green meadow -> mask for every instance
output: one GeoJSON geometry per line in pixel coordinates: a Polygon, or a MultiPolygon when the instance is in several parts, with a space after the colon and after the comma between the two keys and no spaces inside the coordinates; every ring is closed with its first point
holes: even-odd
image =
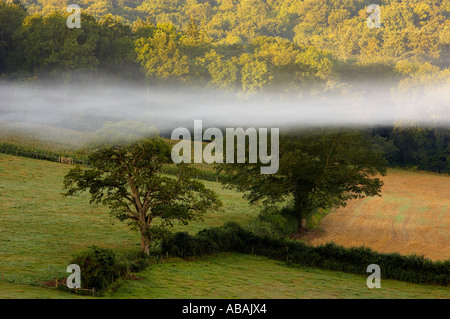
{"type": "Polygon", "coordinates": [[[450,298],[450,292],[449,288],[418,285],[390,280],[382,280],[381,289],[369,289],[366,285],[366,277],[356,275],[297,266],[259,256],[236,254],[222,254],[185,261],[178,258],[154,265],[137,274],[141,280],[128,281],[123,284],[110,296],[116,298],[200,298],[261,299],[349,298],[450,298]]]}

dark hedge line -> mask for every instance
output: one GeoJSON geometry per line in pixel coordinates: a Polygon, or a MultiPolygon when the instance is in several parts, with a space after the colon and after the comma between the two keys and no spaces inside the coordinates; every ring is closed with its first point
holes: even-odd
{"type": "Polygon", "coordinates": [[[442,261],[435,261],[416,255],[405,256],[395,253],[379,253],[364,247],[347,248],[331,243],[315,247],[297,241],[273,239],[268,237],[259,237],[246,230],[234,223],[229,223],[222,227],[206,229],[192,236],[185,232],[178,232],[163,240],[161,246],[163,254],[184,258],[222,252],[232,252],[261,255],[272,259],[285,261],[299,265],[368,276],[366,270],[368,265],[375,264],[380,265],[382,278],[422,284],[431,284],[448,286],[450,281],[450,260],[442,261]]]}
{"type": "MultiPolygon", "coordinates": [[[[188,172],[190,178],[199,179],[209,181],[217,182],[223,179],[224,179],[225,175],[221,173],[216,172],[216,171],[200,169],[195,168],[190,172],[188,172]]],[[[177,167],[173,165],[165,165],[162,169],[162,173],[173,175],[177,174],[178,172],[178,167],[177,167]]]]}
{"type": "Polygon", "coordinates": [[[81,287],[84,289],[90,289],[94,288],[97,293],[101,294],[119,278],[125,277],[131,273],[140,271],[146,268],[150,262],[149,258],[139,251],[131,251],[127,253],[118,253],[112,249],[100,247],[93,245],[88,247],[74,256],[70,263],[79,265],[81,270],[81,287]]]}
{"type": "MultiPolygon", "coordinates": [[[[36,149],[31,149],[28,147],[23,147],[18,145],[7,143],[0,143],[0,153],[25,157],[36,159],[58,162],[61,155],[56,152],[50,151],[44,151],[36,149]]],[[[74,164],[84,164],[88,165],[87,158],[78,158],[63,154],[61,156],[70,157],[73,159],[74,164]]]]}
{"type": "MultiPolygon", "coordinates": [[[[54,162],[58,162],[61,155],[56,152],[50,151],[44,151],[36,149],[31,150],[30,148],[24,147],[17,145],[9,143],[0,143],[0,153],[11,155],[20,156],[30,158],[50,161],[54,162]]],[[[193,178],[210,181],[218,181],[224,178],[224,175],[213,171],[198,169],[196,169],[189,173],[190,177],[193,178]]],[[[62,156],[69,157],[73,158],[73,163],[82,165],[89,166],[89,161],[87,157],[81,158],[70,156],[66,154],[62,154],[62,156]]],[[[173,175],[178,174],[178,167],[171,165],[167,165],[162,168],[162,173],[173,175]]]]}

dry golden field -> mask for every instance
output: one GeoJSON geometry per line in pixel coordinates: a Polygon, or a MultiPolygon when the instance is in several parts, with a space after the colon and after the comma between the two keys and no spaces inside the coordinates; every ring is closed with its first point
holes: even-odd
{"type": "Polygon", "coordinates": [[[374,197],[349,201],[346,207],[337,209],[323,218],[322,222],[319,228],[305,234],[302,238],[314,245],[332,242],[345,246],[365,246],[381,252],[397,252],[403,254],[412,254],[423,255],[434,260],[444,260],[450,258],[450,176],[444,176],[395,170],[390,170],[387,176],[383,178],[385,184],[382,190],[382,197],[374,197]]]}

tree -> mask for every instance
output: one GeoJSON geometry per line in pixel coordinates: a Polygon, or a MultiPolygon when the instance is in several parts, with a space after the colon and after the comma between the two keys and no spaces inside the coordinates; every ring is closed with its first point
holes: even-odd
{"type": "Polygon", "coordinates": [[[267,65],[264,61],[260,61],[253,56],[249,54],[243,53],[240,58],[240,62],[242,65],[241,73],[242,91],[250,95],[262,92],[264,87],[269,84],[273,77],[270,73],[267,65]]]}
{"type": "Polygon", "coordinates": [[[16,45],[15,56],[15,61],[17,68],[34,73],[35,75],[48,72],[53,75],[60,74],[66,75],[73,71],[92,71],[96,69],[98,64],[98,60],[95,54],[98,39],[97,22],[93,17],[87,15],[83,15],[83,28],[79,29],[69,29],[66,23],[67,15],[56,12],[44,17],[37,15],[28,16],[24,21],[22,27],[15,32],[13,39],[16,45]]]}
{"type": "Polygon", "coordinates": [[[96,52],[99,62],[99,67],[110,73],[114,73],[123,75],[129,73],[130,77],[134,77],[139,72],[139,65],[136,61],[136,56],[132,32],[132,28],[110,14],[102,18],[99,23],[99,35],[96,52]]]}
{"type": "Polygon", "coordinates": [[[112,215],[122,221],[127,221],[132,228],[141,232],[141,248],[144,253],[149,255],[152,240],[161,236],[176,220],[185,225],[191,220],[202,215],[209,209],[217,209],[221,203],[213,191],[209,190],[199,181],[190,180],[186,172],[186,168],[181,166],[178,174],[175,179],[161,174],[162,165],[171,162],[171,149],[169,144],[161,139],[146,139],[127,145],[121,145],[103,148],[92,153],[89,157],[91,168],[85,169],[79,166],[71,169],[65,177],[64,182],[65,196],[71,196],[88,189],[91,197],[91,203],[102,204],[109,207],[112,215]],[[155,220],[161,221],[158,225],[154,225],[155,220]]]}
{"type": "Polygon", "coordinates": [[[157,28],[153,33],[152,37],[142,38],[135,40],[135,48],[137,56],[137,60],[145,70],[147,77],[154,80],[165,81],[187,81],[189,77],[189,68],[188,57],[183,54],[180,49],[180,34],[172,24],[158,24],[157,28]]]}
{"type": "Polygon", "coordinates": [[[4,2],[5,1],[0,0],[0,73],[2,73],[6,70],[9,63],[10,58],[14,50],[13,41],[12,37],[15,31],[20,28],[25,17],[26,13],[22,5],[15,2],[13,4],[4,2]]]}
{"type": "Polygon", "coordinates": [[[201,57],[210,49],[211,45],[211,40],[205,32],[201,30],[199,25],[195,19],[191,18],[189,23],[186,28],[182,33],[183,34],[180,40],[185,54],[190,57],[201,57]]]}
{"type": "Polygon", "coordinates": [[[245,193],[248,200],[252,203],[261,202],[267,208],[292,199],[296,216],[300,226],[299,231],[303,231],[306,227],[306,218],[316,213],[319,208],[327,209],[336,206],[345,206],[348,199],[379,195],[383,182],[376,175],[385,175],[386,171],[385,167],[386,163],[382,156],[361,133],[340,131],[336,132],[326,132],[322,131],[299,135],[284,136],[280,137],[280,148],[279,171],[272,175],[264,175],[260,174],[259,164],[228,164],[219,166],[219,170],[225,172],[228,177],[221,182],[228,188],[233,188],[245,193]]]}
{"type": "Polygon", "coordinates": [[[208,73],[210,78],[209,85],[213,87],[217,87],[221,88],[225,90],[231,90],[235,88],[238,81],[239,70],[236,64],[231,60],[225,60],[223,56],[219,54],[214,50],[212,50],[205,54],[204,58],[199,58],[198,60],[201,66],[202,66],[206,69],[208,73]]]}

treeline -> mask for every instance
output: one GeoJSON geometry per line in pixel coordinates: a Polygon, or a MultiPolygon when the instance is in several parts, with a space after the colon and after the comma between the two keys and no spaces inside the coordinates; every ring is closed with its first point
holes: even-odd
{"type": "Polygon", "coordinates": [[[375,146],[381,151],[391,167],[397,167],[415,170],[422,170],[440,173],[450,173],[450,129],[443,127],[436,128],[416,127],[407,127],[397,126],[388,128],[376,128],[372,130],[371,135],[375,146]]]}
{"type": "Polygon", "coordinates": [[[383,25],[381,29],[369,29],[366,24],[368,14],[365,10],[370,1],[355,0],[351,1],[285,0],[264,1],[256,0],[229,0],[215,1],[180,0],[162,1],[152,0],[78,1],[83,9],[81,29],[69,29],[66,24],[68,1],[36,0],[14,0],[13,3],[0,0],[0,73],[12,77],[40,77],[50,74],[77,72],[96,72],[119,75],[123,77],[145,79],[151,82],[172,82],[239,90],[247,93],[264,92],[275,88],[294,93],[308,84],[328,90],[360,77],[377,77],[399,81],[404,79],[448,76],[450,32],[448,2],[418,1],[381,1],[383,25]],[[136,13],[130,16],[127,11],[136,13]]]}
{"type": "MultiPolygon", "coordinates": [[[[395,58],[413,58],[419,60],[433,60],[438,63],[448,63],[449,30],[448,23],[450,8],[448,1],[414,0],[382,0],[375,2],[381,6],[382,20],[382,30],[369,30],[365,25],[368,14],[365,8],[374,1],[362,0],[341,1],[337,0],[162,0],[80,0],[76,2],[85,12],[99,18],[111,14],[130,24],[138,20],[150,18],[152,23],[169,23],[181,29],[187,26],[192,18],[197,20],[201,28],[215,40],[223,44],[236,44],[250,42],[260,36],[279,37],[293,41],[297,44],[313,45],[322,49],[331,49],[338,54],[340,58],[356,58],[361,60],[395,58]]],[[[21,0],[31,13],[46,14],[53,11],[65,9],[71,2],[67,0],[21,0]]]]}
{"type": "Polygon", "coordinates": [[[293,90],[298,89],[306,83],[325,84],[329,80],[336,77],[337,70],[330,54],[316,48],[296,45],[290,41],[267,37],[259,38],[250,43],[237,45],[221,45],[213,42],[211,38],[201,30],[196,20],[191,20],[185,29],[180,30],[170,23],[156,25],[140,20],[130,26],[110,15],[97,20],[89,14],[82,14],[82,29],[69,29],[66,24],[67,14],[56,11],[45,16],[37,15],[28,15],[21,6],[2,3],[0,9],[2,46],[1,55],[0,72],[10,78],[34,79],[46,77],[62,77],[69,82],[77,74],[101,74],[114,75],[130,79],[145,80],[153,84],[167,84],[207,86],[240,91],[251,94],[281,87],[293,90]]]}
{"type": "MultiPolygon", "coordinates": [[[[382,1],[382,29],[369,29],[366,25],[367,14],[364,10],[370,1],[342,1],[290,0],[286,1],[232,0],[213,1],[183,0],[159,1],[154,0],[78,1],[83,9],[81,29],[69,29],[65,23],[68,15],[65,11],[68,1],[28,0],[8,2],[0,0],[0,78],[34,81],[45,78],[59,79],[68,84],[88,75],[123,78],[151,85],[178,85],[205,87],[236,92],[245,96],[270,93],[282,98],[286,96],[295,97],[321,93],[354,96],[369,93],[360,91],[355,84],[367,80],[380,79],[394,89],[391,98],[391,103],[401,103],[407,109],[409,101],[422,103],[425,111],[431,114],[441,107],[447,108],[446,102],[433,100],[436,89],[445,90],[449,82],[449,1],[382,1]]],[[[436,128],[429,129],[421,128],[419,123],[396,124],[395,129],[380,131],[373,134],[392,166],[409,167],[440,172],[449,172],[449,133],[436,118],[436,128]]]]}
{"type": "Polygon", "coordinates": [[[12,155],[25,157],[35,159],[51,161],[56,162],[61,162],[61,157],[66,157],[71,159],[74,164],[87,165],[89,164],[88,158],[85,156],[77,156],[75,152],[61,152],[39,149],[40,148],[30,147],[24,146],[11,143],[2,142],[0,145],[0,153],[12,155]]]}

